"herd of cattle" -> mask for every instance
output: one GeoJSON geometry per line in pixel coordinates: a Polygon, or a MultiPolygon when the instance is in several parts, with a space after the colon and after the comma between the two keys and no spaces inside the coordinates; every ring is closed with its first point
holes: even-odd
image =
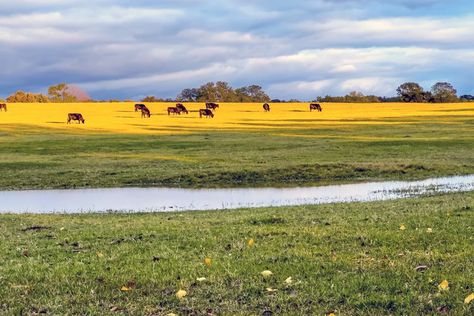
{"type": "MultiPolygon", "coordinates": [[[[199,117],[202,118],[202,117],[213,118],[215,110],[219,108],[219,104],[215,103],[206,103],[206,109],[199,109],[199,117]]],[[[175,107],[168,107],[167,110],[168,115],[174,115],[189,114],[189,112],[186,108],[182,103],[177,103],[175,107]]],[[[151,113],[145,104],[135,104],[134,108],[135,112],[141,111],[141,118],[151,118],[151,113]]],[[[77,121],[79,123],[85,124],[85,119],[81,113],[68,113],[67,124],[69,124],[73,121],[77,121]]],[[[311,103],[309,107],[310,112],[314,110],[319,112],[323,111],[321,105],[317,103],[311,103]]],[[[263,104],[263,108],[265,112],[270,112],[270,105],[267,103],[263,104]]],[[[0,106],[0,111],[7,111],[7,105],[3,103],[0,106]]]]}

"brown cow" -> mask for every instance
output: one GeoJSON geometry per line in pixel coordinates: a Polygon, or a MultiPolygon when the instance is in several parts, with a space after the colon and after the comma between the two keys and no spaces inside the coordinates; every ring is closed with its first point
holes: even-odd
{"type": "Polygon", "coordinates": [[[270,105],[267,103],[266,102],[263,106],[263,108],[265,112],[269,112],[270,110],[270,105]]]}
{"type": "Polygon", "coordinates": [[[167,111],[169,116],[171,113],[175,115],[180,115],[181,111],[176,107],[168,107],[167,111]]]}
{"type": "Polygon", "coordinates": [[[67,124],[70,124],[72,120],[73,121],[77,121],[79,125],[80,123],[85,124],[85,120],[82,115],[83,114],[77,113],[69,113],[68,115],[67,124]]]}
{"type": "Polygon", "coordinates": [[[144,118],[150,118],[151,116],[150,110],[147,108],[145,107],[141,109],[141,117],[144,118]]]}
{"type": "Polygon", "coordinates": [[[0,105],[0,111],[4,110],[6,113],[7,109],[7,105],[3,103],[1,104],[0,105]]]}
{"type": "Polygon", "coordinates": [[[184,114],[189,114],[188,110],[187,109],[183,104],[179,103],[177,105],[176,103],[176,108],[181,112],[186,113],[184,114]]]}
{"type": "Polygon", "coordinates": [[[142,104],[135,104],[134,108],[135,110],[135,112],[141,111],[143,108],[147,108],[146,105],[142,104]]]}
{"type": "Polygon", "coordinates": [[[314,110],[316,110],[320,112],[322,112],[322,108],[320,104],[315,103],[311,103],[313,104],[310,104],[310,112],[314,110]]]}
{"type": "Polygon", "coordinates": [[[211,103],[206,103],[206,109],[209,109],[213,111],[217,109],[218,107],[219,109],[219,104],[210,102],[211,103]]]}
{"type": "Polygon", "coordinates": [[[200,118],[202,118],[204,116],[208,118],[213,118],[214,116],[213,112],[209,109],[200,109],[199,112],[200,118]]]}

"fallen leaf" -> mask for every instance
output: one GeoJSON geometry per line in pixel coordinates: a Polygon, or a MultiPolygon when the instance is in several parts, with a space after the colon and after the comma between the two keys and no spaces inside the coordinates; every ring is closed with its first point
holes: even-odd
{"type": "Polygon", "coordinates": [[[247,242],[248,246],[251,247],[253,246],[255,242],[254,239],[249,239],[247,242]]]}
{"type": "Polygon", "coordinates": [[[292,277],[288,277],[285,281],[286,284],[292,284],[293,282],[293,281],[292,277]]]}
{"type": "Polygon", "coordinates": [[[401,224],[399,229],[402,231],[406,230],[406,226],[402,224],[402,226],[401,224]]]}
{"type": "Polygon", "coordinates": [[[438,286],[439,290],[448,290],[449,288],[449,282],[447,280],[443,280],[438,286]]]}
{"type": "Polygon", "coordinates": [[[464,303],[465,304],[470,304],[473,300],[474,302],[474,293],[473,293],[469,295],[465,298],[464,303]]]}
{"type": "Polygon", "coordinates": [[[121,289],[121,291],[126,292],[127,291],[131,291],[131,288],[130,288],[126,286],[122,286],[121,289]]]}
{"type": "Polygon", "coordinates": [[[97,252],[96,254],[98,258],[100,258],[104,257],[104,254],[100,252],[97,252]]]}
{"type": "Polygon", "coordinates": [[[261,275],[264,277],[269,277],[273,275],[273,273],[271,271],[267,270],[263,271],[262,270],[261,275]]]}
{"type": "Polygon", "coordinates": [[[202,282],[208,280],[204,277],[200,277],[196,279],[198,282],[202,282]]]}
{"type": "Polygon", "coordinates": [[[277,289],[270,288],[266,288],[266,291],[270,293],[274,293],[277,292],[277,289]]]}
{"type": "Polygon", "coordinates": [[[211,267],[212,262],[211,258],[205,258],[204,263],[205,265],[209,267],[210,265],[211,267]]]}
{"type": "Polygon", "coordinates": [[[427,228],[426,232],[427,230],[427,233],[432,233],[433,232],[432,228],[427,228]]]}
{"type": "Polygon", "coordinates": [[[334,312],[330,312],[332,313],[327,314],[327,316],[336,316],[334,312]]]}
{"type": "Polygon", "coordinates": [[[187,294],[187,292],[186,291],[181,289],[182,290],[180,290],[176,293],[176,297],[179,299],[183,299],[187,294]]]}
{"type": "Polygon", "coordinates": [[[177,316],[177,315],[173,313],[170,313],[165,316],[177,316]]]}

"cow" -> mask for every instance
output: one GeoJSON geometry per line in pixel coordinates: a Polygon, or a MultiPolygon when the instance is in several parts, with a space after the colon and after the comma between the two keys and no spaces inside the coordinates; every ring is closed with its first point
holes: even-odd
{"type": "Polygon", "coordinates": [[[150,118],[151,116],[150,110],[147,108],[145,107],[141,109],[141,117],[144,118],[150,118]]]}
{"type": "Polygon", "coordinates": [[[218,107],[219,109],[219,104],[215,103],[206,103],[206,109],[212,110],[213,111],[217,109],[218,107]]]}
{"type": "Polygon", "coordinates": [[[167,110],[169,116],[171,113],[176,115],[180,115],[181,111],[176,107],[168,107],[167,110]]]}
{"type": "Polygon", "coordinates": [[[322,112],[322,108],[320,104],[315,103],[311,103],[313,104],[310,104],[310,111],[316,110],[320,112],[322,112]]]}
{"type": "Polygon", "coordinates": [[[200,109],[199,112],[200,118],[202,118],[204,116],[208,118],[213,118],[214,116],[213,112],[211,111],[213,110],[207,109],[200,109]]]}
{"type": "Polygon", "coordinates": [[[263,108],[265,112],[269,112],[270,110],[270,105],[267,103],[266,102],[263,106],[263,108]]]}
{"type": "Polygon", "coordinates": [[[184,113],[187,114],[189,113],[185,106],[183,104],[179,103],[175,105],[177,106],[176,107],[179,111],[184,113]]]}
{"type": "Polygon", "coordinates": [[[70,124],[72,120],[73,121],[77,121],[79,125],[80,123],[85,124],[85,120],[82,115],[83,114],[77,113],[69,113],[68,115],[67,124],[70,124]]]}
{"type": "Polygon", "coordinates": [[[135,110],[135,112],[141,111],[143,108],[146,108],[146,105],[142,104],[135,104],[134,108],[135,110]]]}
{"type": "Polygon", "coordinates": [[[0,111],[2,111],[2,110],[6,112],[7,110],[7,105],[3,103],[1,104],[0,105],[0,111]]]}

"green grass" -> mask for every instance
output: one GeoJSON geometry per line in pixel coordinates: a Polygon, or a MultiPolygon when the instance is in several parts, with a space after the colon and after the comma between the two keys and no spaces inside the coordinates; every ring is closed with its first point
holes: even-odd
{"type": "Polygon", "coordinates": [[[254,209],[232,211],[155,214],[11,215],[0,215],[0,314],[34,314],[42,311],[51,314],[98,314],[165,315],[171,312],[182,315],[262,315],[265,310],[284,315],[322,315],[332,310],[338,315],[416,315],[437,314],[439,309],[454,315],[473,315],[474,302],[469,305],[463,303],[464,298],[474,291],[474,193],[463,193],[397,201],[254,209]],[[449,291],[439,291],[437,285],[445,279],[450,282],[449,291]],[[185,289],[189,294],[181,301],[174,296],[179,289],[185,289]],[[267,268],[275,274],[266,280],[259,274],[267,268]],[[202,263],[206,257],[212,258],[212,265],[208,267],[202,263]],[[423,272],[414,271],[420,264],[429,268],[423,272]],[[283,281],[291,276],[295,282],[287,286],[283,281]],[[249,238],[256,240],[253,248],[246,245],[249,238]],[[122,292],[120,287],[128,284],[132,291],[122,292]],[[199,277],[206,277],[207,281],[200,283],[195,280],[199,277]],[[278,290],[268,294],[267,287],[278,290]],[[402,224],[407,228],[403,231],[399,229],[402,224]]]}
{"type": "MultiPolygon", "coordinates": [[[[287,131],[283,129],[251,132],[210,131],[184,135],[165,136],[161,135],[61,134],[56,131],[17,125],[12,131],[7,130],[0,135],[0,189],[29,189],[52,188],[146,186],[199,187],[250,186],[321,184],[338,181],[345,182],[388,179],[416,179],[434,176],[474,173],[474,122],[470,116],[452,118],[442,116],[423,118],[406,118],[397,125],[356,125],[325,127],[287,131]],[[306,137],[277,136],[286,132],[301,135],[306,137]]],[[[382,123],[392,119],[386,118],[382,123]]]]}

